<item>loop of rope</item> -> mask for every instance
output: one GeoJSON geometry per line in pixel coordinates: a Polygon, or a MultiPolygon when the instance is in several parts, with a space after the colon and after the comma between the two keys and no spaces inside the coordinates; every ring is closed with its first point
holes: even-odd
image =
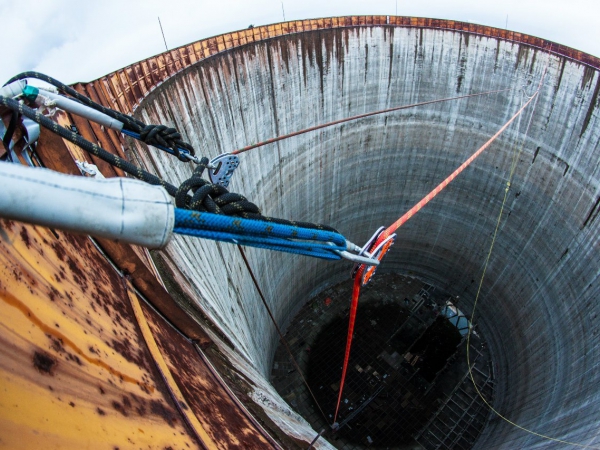
{"type": "Polygon", "coordinates": [[[276,224],[339,233],[335,228],[320,224],[293,221],[265,216],[263,216],[259,207],[240,194],[229,192],[225,187],[211,183],[202,177],[204,171],[209,163],[208,158],[203,157],[190,178],[182,182],[174,195],[176,204],[178,208],[244,218],[269,222],[276,224]]]}
{"type": "Polygon", "coordinates": [[[195,155],[195,151],[191,145],[183,141],[180,133],[174,128],[168,127],[164,125],[147,125],[139,131],[140,139],[148,145],[168,147],[173,150],[175,156],[183,162],[188,161],[180,155],[180,149],[184,149],[189,151],[191,155],[195,155]]]}
{"type": "Polygon", "coordinates": [[[203,173],[207,166],[209,158],[203,157],[195,169],[193,175],[182,183],[178,189],[175,196],[176,206],[180,208],[226,215],[257,219],[263,218],[258,207],[239,194],[229,192],[225,187],[211,183],[202,177],[203,173]],[[188,195],[188,191],[192,191],[192,196],[188,195]]]}

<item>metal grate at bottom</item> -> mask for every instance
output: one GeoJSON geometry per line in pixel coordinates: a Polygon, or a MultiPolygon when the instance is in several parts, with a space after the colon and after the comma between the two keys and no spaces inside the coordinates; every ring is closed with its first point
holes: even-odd
{"type": "MultiPolygon", "coordinates": [[[[359,307],[349,367],[337,423],[344,424],[337,433],[325,436],[331,444],[341,449],[385,448],[394,449],[470,449],[486,424],[488,411],[475,392],[467,372],[465,339],[454,325],[442,314],[448,295],[416,279],[395,274],[381,275],[364,289],[359,307]]],[[[320,405],[327,417],[323,418],[293,367],[282,344],[276,351],[272,373],[272,383],[285,400],[317,430],[328,428],[332,424],[338,392],[346,338],[351,287],[349,282],[332,287],[308,302],[294,319],[286,334],[286,338],[320,405]]],[[[490,401],[493,394],[493,381],[490,358],[481,335],[473,335],[471,343],[475,361],[475,377],[479,387],[490,401]]]]}

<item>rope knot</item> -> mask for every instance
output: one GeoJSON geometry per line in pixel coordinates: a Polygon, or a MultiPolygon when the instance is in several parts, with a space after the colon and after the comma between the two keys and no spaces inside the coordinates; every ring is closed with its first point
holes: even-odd
{"type": "Polygon", "coordinates": [[[191,155],[195,155],[193,147],[189,144],[181,140],[181,135],[175,128],[171,128],[164,125],[146,125],[140,132],[140,139],[147,144],[156,146],[157,145],[170,148],[174,151],[175,156],[182,161],[187,161],[187,159],[183,158],[180,153],[180,149],[186,149],[191,155]]]}
{"type": "Polygon", "coordinates": [[[203,157],[195,169],[191,177],[183,182],[179,187],[175,196],[176,207],[180,208],[233,216],[238,216],[246,218],[257,218],[261,217],[260,209],[241,195],[236,193],[232,193],[222,186],[211,183],[202,177],[203,173],[209,162],[208,158],[203,157]],[[189,191],[192,191],[192,196],[188,195],[189,191]]]}

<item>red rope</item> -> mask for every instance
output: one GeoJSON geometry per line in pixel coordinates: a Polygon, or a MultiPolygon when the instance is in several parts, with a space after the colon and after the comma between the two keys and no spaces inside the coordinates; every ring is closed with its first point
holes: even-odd
{"type": "MultiPolygon", "coordinates": [[[[419,211],[430,201],[436,196],[481,154],[497,137],[501,135],[522,112],[538,94],[540,88],[485,144],[484,144],[450,175],[414,206],[395,222],[382,232],[370,249],[375,248],[419,211]]],[[[348,332],[342,374],[334,419],[334,423],[336,422],[341,402],[350,353],[356,315],[360,293],[360,289],[363,284],[363,275],[365,275],[365,284],[374,272],[375,266],[366,267],[365,265],[361,265],[355,275],[350,312],[348,332]]]]}
{"type": "Polygon", "coordinates": [[[506,88],[508,89],[497,90],[454,97],[428,101],[407,105],[400,106],[382,110],[371,112],[349,117],[308,128],[295,132],[273,138],[232,151],[231,154],[235,155],[269,144],[283,140],[312,131],[347,122],[375,115],[387,113],[419,106],[455,100],[466,98],[503,92],[511,90],[513,88],[506,88]]]}
{"type": "Polygon", "coordinates": [[[345,351],[344,362],[340,384],[338,397],[334,419],[334,424],[337,419],[340,404],[347,370],[354,327],[360,291],[362,277],[357,273],[354,282],[350,312],[346,347],[345,351]]]}

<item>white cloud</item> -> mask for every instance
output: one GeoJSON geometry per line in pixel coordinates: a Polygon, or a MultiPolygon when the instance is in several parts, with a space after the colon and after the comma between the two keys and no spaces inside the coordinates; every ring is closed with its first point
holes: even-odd
{"type": "MultiPolygon", "coordinates": [[[[283,21],[282,0],[225,0],[208,2],[204,0],[149,0],[142,2],[110,0],[83,2],[76,0],[47,0],[43,2],[33,0],[5,1],[0,3],[0,16],[3,20],[3,33],[6,44],[3,48],[3,63],[0,67],[0,82],[21,71],[35,69],[68,83],[91,80],[136,61],[164,51],[164,45],[157,18],[160,15],[167,42],[171,48],[210,36],[247,27],[250,23],[256,25],[283,21]]],[[[600,56],[600,31],[595,22],[600,12],[600,4],[589,0],[558,1],[524,0],[487,1],[463,0],[448,1],[434,0],[417,2],[397,0],[398,14],[464,20],[503,28],[508,14],[508,28],[552,40],[600,56]]],[[[396,0],[329,0],[309,0],[297,1],[283,0],[286,20],[358,14],[395,14],[396,0]]]]}

